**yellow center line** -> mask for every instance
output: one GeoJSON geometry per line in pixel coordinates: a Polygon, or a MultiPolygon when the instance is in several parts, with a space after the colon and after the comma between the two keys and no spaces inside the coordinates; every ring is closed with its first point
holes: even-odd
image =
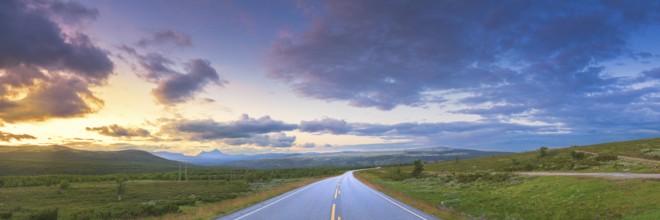
{"type": "Polygon", "coordinates": [[[336,199],[338,195],[339,191],[339,189],[337,188],[334,195],[334,199],[336,199]]]}
{"type": "Polygon", "coordinates": [[[334,204],[332,205],[331,216],[331,220],[334,220],[335,214],[336,204],[334,204]]]}
{"type": "Polygon", "coordinates": [[[341,220],[341,218],[342,217],[338,216],[337,220],[341,220]]]}

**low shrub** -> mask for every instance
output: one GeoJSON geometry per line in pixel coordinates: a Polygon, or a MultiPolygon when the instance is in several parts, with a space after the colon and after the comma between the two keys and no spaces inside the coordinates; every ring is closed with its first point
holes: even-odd
{"type": "Polygon", "coordinates": [[[0,212],[0,219],[11,219],[13,214],[12,212],[0,212]]]}
{"type": "Polygon", "coordinates": [[[516,176],[512,173],[508,172],[497,172],[493,173],[489,172],[471,172],[469,173],[461,173],[449,175],[442,176],[440,177],[441,181],[446,183],[450,182],[455,181],[459,183],[486,182],[505,182],[510,181],[516,176]]]}
{"type": "Polygon", "coordinates": [[[618,156],[617,155],[607,154],[599,154],[595,159],[596,161],[600,161],[603,162],[617,160],[618,158],[618,156]]]}
{"type": "Polygon", "coordinates": [[[50,209],[45,209],[37,211],[36,211],[28,216],[28,219],[33,220],[57,220],[58,216],[58,209],[56,208],[48,208],[50,209]]]}

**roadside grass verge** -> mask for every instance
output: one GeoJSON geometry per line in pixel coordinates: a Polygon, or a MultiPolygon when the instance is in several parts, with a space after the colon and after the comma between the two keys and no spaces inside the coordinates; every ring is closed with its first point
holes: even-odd
{"type": "Polygon", "coordinates": [[[660,219],[660,199],[660,181],[646,180],[615,180],[599,178],[564,177],[555,176],[539,177],[524,177],[509,173],[470,172],[464,173],[427,175],[419,179],[410,178],[398,181],[390,178],[395,171],[395,167],[361,172],[355,174],[378,188],[374,187],[419,209],[445,219],[485,218],[492,219],[660,219]],[[445,215],[446,212],[459,213],[458,217],[445,215]],[[408,202],[405,197],[409,197],[418,202],[408,202]],[[427,211],[434,208],[438,211],[427,211]]]}

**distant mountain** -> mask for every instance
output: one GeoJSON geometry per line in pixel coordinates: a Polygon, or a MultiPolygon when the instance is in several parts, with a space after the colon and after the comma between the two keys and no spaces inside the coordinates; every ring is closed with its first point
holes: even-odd
{"type": "Polygon", "coordinates": [[[90,151],[78,150],[62,146],[0,146],[0,175],[27,175],[50,174],[99,174],[122,173],[147,172],[172,171],[178,169],[177,162],[161,158],[144,151],[134,150],[112,151],[90,151]]]}
{"type": "Polygon", "coordinates": [[[464,159],[501,154],[504,152],[492,152],[439,147],[435,148],[385,151],[357,152],[347,152],[329,153],[313,155],[304,155],[280,158],[272,158],[255,160],[237,161],[222,164],[228,166],[248,168],[257,168],[261,169],[268,168],[293,168],[323,166],[377,166],[389,164],[397,164],[410,163],[416,159],[420,159],[427,162],[436,161],[451,160],[457,158],[464,159]]]}
{"type": "Polygon", "coordinates": [[[178,153],[166,152],[153,152],[152,154],[165,159],[184,162],[199,165],[222,165],[229,162],[245,160],[253,160],[269,158],[276,158],[296,156],[302,155],[298,153],[290,154],[282,154],[272,153],[268,154],[246,155],[241,154],[239,155],[231,155],[223,153],[220,150],[216,149],[211,151],[203,151],[195,156],[187,156],[183,154],[178,153]]]}
{"type": "Polygon", "coordinates": [[[207,152],[205,151],[200,152],[197,156],[198,158],[217,159],[226,159],[232,156],[222,153],[220,150],[216,149],[215,150],[207,152]]]}
{"type": "MultiPolygon", "coordinates": [[[[217,165],[237,167],[266,169],[271,168],[290,168],[324,166],[376,166],[388,164],[395,164],[410,163],[416,159],[421,159],[425,161],[434,161],[451,160],[457,158],[463,159],[487,156],[499,154],[503,154],[505,152],[494,152],[438,147],[432,148],[384,151],[371,151],[367,152],[353,151],[330,153],[283,154],[238,155],[232,155],[222,154],[223,156],[216,160],[210,160],[199,156],[208,153],[203,152],[196,157],[181,158],[187,162],[204,165],[217,165]]],[[[174,158],[167,158],[174,160],[174,158]]]]}

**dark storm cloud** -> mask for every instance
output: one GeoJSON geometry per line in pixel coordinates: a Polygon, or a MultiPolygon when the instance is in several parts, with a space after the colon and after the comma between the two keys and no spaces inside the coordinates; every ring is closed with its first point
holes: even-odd
{"type": "Polygon", "coordinates": [[[13,140],[14,140],[18,141],[26,139],[37,139],[34,136],[26,134],[16,134],[5,132],[0,131],[0,142],[9,142],[13,140]]]}
{"type": "Polygon", "coordinates": [[[265,134],[293,130],[297,128],[297,125],[293,124],[289,124],[282,121],[274,120],[268,116],[264,116],[259,118],[251,118],[247,115],[243,114],[238,120],[226,122],[217,122],[213,120],[198,120],[190,121],[186,120],[173,122],[164,127],[165,132],[174,134],[179,133],[189,136],[192,140],[215,140],[229,138],[249,138],[259,134],[265,134]]]}
{"type": "Polygon", "coordinates": [[[351,128],[346,121],[329,118],[325,118],[321,120],[305,121],[301,122],[298,129],[303,132],[317,133],[345,134],[350,131],[351,128]]]}
{"type": "Polygon", "coordinates": [[[151,135],[149,131],[145,129],[141,128],[131,128],[119,126],[119,125],[114,124],[112,125],[96,127],[86,127],[85,129],[88,131],[95,132],[102,135],[106,136],[115,137],[125,138],[140,137],[150,137],[151,135]]]}
{"type": "Polygon", "coordinates": [[[617,59],[649,59],[651,55],[644,51],[635,51],[629,47],[632,32],[653,25],[658,25],[660,20],[660,3],[652,1],[637,1],[633,4],[625,1],[379,1],[341,1],[328,1],[312,16],[313,21],[306,30],[281,37],[274,42],[269,57],[269,76],[287,83],[300,95],[331,101],[346,101],[351,105],[389,110],[398,106],[423,106],[436,101],[453,101],[465,107],[457,112],[479,115],[490,120],[508,117],[578,126],[585,123],[595,126],[608,121],[607,117],[636,118],[632,121],[613,119],[609,124],[622,127],[636,125],[657,130],[660,119],[657,104],[658,84],[655,72],[649,71],[640,76],[622,77],[607,76],[603,63],[617,59]],[[461,94],[459,98],[433,96],[438,93],[450,95],[461,94]],[[644,89],[632,84],[641,82],[650,83],[644,89]]]}
{"type": "Polygon", "coordinates": [[[210,66],[210,62],[202,59],[195,59],[185,64],[186,74],[175,74],[160,82],[157,87],[152,92],[159,102],[167,104],[178,103],[190,100],[194,97],[194,95],[200,92],[210,83],[222,86],[228,82],[221,78],[213,67],[210,66]]]}
{"type": "Polygon", "coordinates": [[[172,44],[179,47],[188,47],[192,46],[192,41],[189,35],[185,33],[172,30],[161,30],[152,33],[151,35],[138,41],[137,45],[142,46],[159,45],[168,44],[172,44]]]}
{"type": "MultiPolygon", "coordinates": [[[[47,9],[71,14],[70,19],[74,19],[74,14],[83,12],[74,10],[69,12],[67,8],[71,9],[80,6],[75,3],[59,3],[55,1],[48,4],[32,5],[27,1],[0,1],[0,83],[0,115],[0,119],[7,122],[26,121],[37,121],[60,117],[77,117],[98,111],[103,106],[103,101],[95,97],[88,87],[103,84],[113,71],[114,65],[108,57],[108,52],[94,45],[87,36],[79,33],[70,35],[64,34],[58,25],[48,17],[47,9]]],[[[87,12],[87,8],[77,8],[87,12]]]]}

